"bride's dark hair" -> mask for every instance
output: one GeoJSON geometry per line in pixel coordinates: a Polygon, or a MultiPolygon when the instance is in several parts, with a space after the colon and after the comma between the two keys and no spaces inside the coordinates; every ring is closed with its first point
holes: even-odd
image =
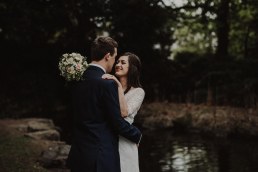
{"type": "Polygon", "coordinates": [[[140,58],[136,55],[132,53],[128,52],[127,52],[122,55],[123,56],[128,56],[129,67],[128,71],[127,82],[127,88],[124,93],[125,95],[131,88],[132,87],[142,87],[140,83],[140,77],[141,67],[141,63],[140,58]]]}

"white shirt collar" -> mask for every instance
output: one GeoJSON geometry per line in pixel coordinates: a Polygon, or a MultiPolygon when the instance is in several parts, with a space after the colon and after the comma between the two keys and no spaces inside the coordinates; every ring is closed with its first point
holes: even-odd
{"type": "Polygon", "coordinates": [[[91,63],[88,65],[97,67],[101,68],[104,72],[105,74],[106,72],[106,71],[101,65],[93,63],[91,63]]]}

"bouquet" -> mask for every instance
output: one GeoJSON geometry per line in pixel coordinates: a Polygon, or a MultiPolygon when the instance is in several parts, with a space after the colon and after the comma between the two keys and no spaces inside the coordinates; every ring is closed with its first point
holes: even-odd
{"type": "Polygon", "coordinates": [[[87,60],[86,62],[86,57],[81,56],[79,53],[74,53],[68,54],[66,53],[61,56],[58,67],[59,67],[60,73],[60,75],[64,77],[66,81],[77,81],[82,80],[82,76],[85,70],[87,69],[88,65],[87,60]]]}

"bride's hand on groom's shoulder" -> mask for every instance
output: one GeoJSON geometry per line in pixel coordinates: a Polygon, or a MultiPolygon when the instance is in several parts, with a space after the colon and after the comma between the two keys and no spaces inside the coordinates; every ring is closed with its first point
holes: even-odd
{"type": "Polygon", "coordinates": [[[102,77],[104,79],[114,79],[115,78],[114,75],[108,74],[103,74],[102,77]]]}
{"type": "Polygon", "coordinates": [[[119,87],[121,85],[117,78],[113,75],[109,74],[106,74],[102,75],[102,78],[105,79],[111,79],[115,81],[118,85],[119,87]]]}

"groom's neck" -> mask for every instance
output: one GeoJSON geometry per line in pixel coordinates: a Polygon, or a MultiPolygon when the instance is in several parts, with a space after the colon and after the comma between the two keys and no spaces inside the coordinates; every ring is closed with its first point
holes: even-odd
{"type": "Polygon", "coordinates": [[[91,64],[94,64],[99,65],[105,69],[106,72],[107,70],[107,68],[105,62],[104,63],[101,59],[101,61],[92,61],[91,64]]]}

